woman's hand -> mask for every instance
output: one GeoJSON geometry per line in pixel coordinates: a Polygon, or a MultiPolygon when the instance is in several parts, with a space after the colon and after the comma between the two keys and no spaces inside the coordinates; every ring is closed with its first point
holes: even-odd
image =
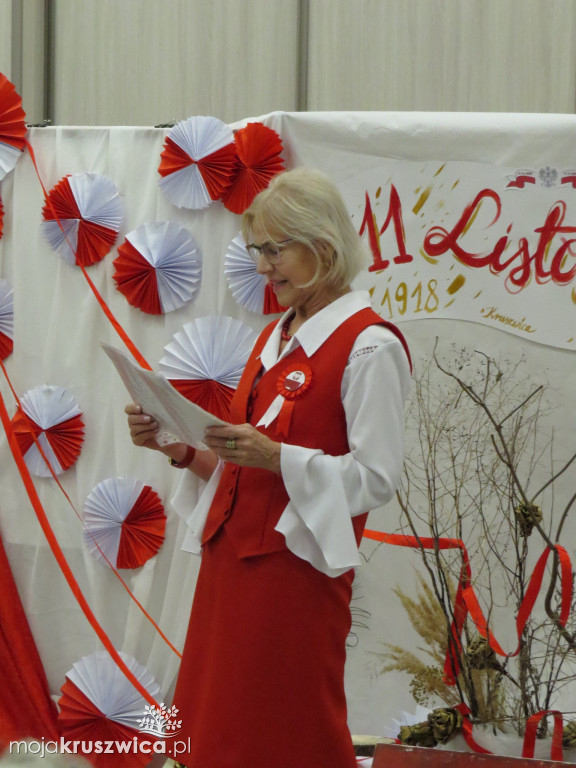
{"type": "Polygon", "coordinates": [[[125,407],[125,412],[128,417],[128,424],[132,441],[135,445],[148,448],[154,450],[162,450],[156,440],[159,430],[159,425],[150,415],[143,413],[140,405],[132,403],[125,407]]]}
{"type": "Polygon", "coordinates": [[[281,443],[272,440],[247,423],[240,425],[214,426],[207,429],[205,436],[205,442],[218,456],[226,461],[243,466],[262,468],[277,473],[281,471],[280,461],[281,443]]]}

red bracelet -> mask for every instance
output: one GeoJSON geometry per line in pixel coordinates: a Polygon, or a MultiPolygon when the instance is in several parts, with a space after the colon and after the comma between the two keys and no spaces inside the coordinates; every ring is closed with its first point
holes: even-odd
{"type": "Polygon", "coordinates": [[[177,461],[173,458],[169,458],[169,462],[171,466],[176,468],[183,469],[187,469],[192,462],[194,458],[196,453],[196,449],[191,446],[187,446],[186,453],[184,457],[181,461],[177,461]]]}

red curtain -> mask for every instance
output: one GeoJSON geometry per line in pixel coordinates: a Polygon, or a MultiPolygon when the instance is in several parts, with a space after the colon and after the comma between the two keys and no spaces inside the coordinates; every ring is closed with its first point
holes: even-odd
{"type": "Polygon", "coordinates": [[[0,535],[0,754],[11,740],[27,738],[50,741],[58,739],[57,707],[50,697],[47,679],[21,602],[0,535]]]}

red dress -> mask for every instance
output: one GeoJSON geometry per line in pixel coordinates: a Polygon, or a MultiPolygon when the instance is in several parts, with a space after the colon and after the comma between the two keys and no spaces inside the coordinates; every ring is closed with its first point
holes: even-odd
{"type": "MultiPolygon", "coordinates": [[[[349,606],[354,571],[332,579],[289,551],[281,534],[273,530],[288,500],[281,477],[265,470],[242,468],[229,463],[225,468],[204,531],[202,561],[174,701],[184,731],[176,738],[190,741],[189,751],[176,757],[189,768],[354,768],[356,761],[348,727],[344,684],[345,646],[351,623],[349,606]]],[[[299,370],[305,362],[312,374],[309,388],[295,401],[288,432],[281,441],[321,449],[336,456],[348,452],[345,417],[340,396],[341,378],[356,336],[367,326],[382,320],[371,310],[363,310],[344,322],[309,359],[300,347],[282,359],[253,384],[260,370],[259,354],[272,329],[266,329],[255,346],[233,401],[231,422],[256,424],[276,394],[278,382],[290,371],[299,370]]],[[[359,543],[367,515],[362,514],[351,521],[359,543]]],[[[262,431],[277,439],[274,423],[262,431]]]]}

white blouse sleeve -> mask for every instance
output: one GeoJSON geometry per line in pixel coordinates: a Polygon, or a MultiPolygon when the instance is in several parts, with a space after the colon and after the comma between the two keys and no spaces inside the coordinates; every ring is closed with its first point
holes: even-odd
{"type": "Polygon", "coordinates": [[[351,518],[387,503],[392,497],[399,482],[403,463],[404,435],[404,402],[410,387],[410,371],[406,353],[395,335],[381,326],[371,326],[360,334],[351,353],[342,382],[342,396],[346,417],[350,452],[341,456],[330,456],[318,450],[283,444],[281,451],[281,472],[290,500],[275,528],[285,536],[289,549],[329,576],[335,577],[360,563],[351,518]]]}

